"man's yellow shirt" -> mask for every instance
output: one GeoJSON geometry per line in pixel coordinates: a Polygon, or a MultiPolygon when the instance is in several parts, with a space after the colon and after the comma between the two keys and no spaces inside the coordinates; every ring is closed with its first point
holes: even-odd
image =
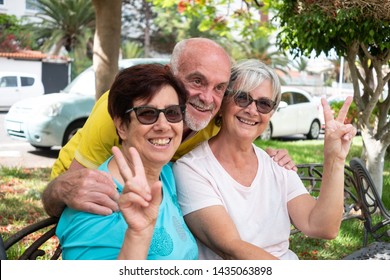
{"type": "MultiPolygon", "coordinates": [[[[73,159],[76,159],[79,163],[88,168],[97,168],[108,158],[112,155],[111,147],[116,146],[120,147],[119,140],[114,124],[111,117],[108,112],[108,96],[109,90],[101,96],[95,104],[91,113],[85,124],[60,151],[59,155],[52,168],[51,177],[53,179],[68,169],[73,159]]],[[[201,142],[210,138],[218,133],[219,127],[215,125],[215,121],[213,119],[207,127],[197,133],[185,141],[181,143],[172,160],[175,161],[182,156],[190,151],[201,142]]]]}

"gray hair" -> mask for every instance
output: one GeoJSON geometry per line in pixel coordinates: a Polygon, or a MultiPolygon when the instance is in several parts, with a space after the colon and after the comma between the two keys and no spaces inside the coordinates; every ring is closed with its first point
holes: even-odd
{"type": "Polygon", "coordinates": [[[182,55],[186,45],[188,41],[188,38],[187,40],[183,40],[177,43],[174,48],[171,55],[170,64],[173,74],[176,75],[179,71],[179,63],[181,55],[182,55]]]}
{"type": "Polygon", "coordinates": [[[227,92],[228,95],[231,95],[241,91],[250,92],[259,86],[263,81],[268,80],[271,82],[273,92],[272,93],[272,98],[276,103],[275,109],[277,108],[281,99],[281,86],[279,78],[273,69],[262,62],[256,59],[247,59],[239,61],[232,67],[231,72],[231,76],[227,92]]]}

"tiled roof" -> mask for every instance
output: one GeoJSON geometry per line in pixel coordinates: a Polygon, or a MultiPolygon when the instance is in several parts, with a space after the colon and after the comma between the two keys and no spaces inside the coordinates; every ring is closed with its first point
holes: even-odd
{"type": "Polygon", "coordinates": [[[34,60],[54,61],[69,62],[71,59],[69,57],[61,56],[57,56],[41,53],[43,52],[37,51],[20,51],[18,52],[0,52],[0,57],[11,58],[15,59],[34,60]]]}

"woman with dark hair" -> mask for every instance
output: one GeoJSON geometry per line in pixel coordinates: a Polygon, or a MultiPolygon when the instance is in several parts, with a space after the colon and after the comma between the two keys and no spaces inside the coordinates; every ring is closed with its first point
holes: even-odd
{"type": "Polygon", "coordinates": [[[107,216],[78,211],[67,207],[62,214],[56,232],[63,250],[63,259],[197,259],[198,253],[195,240],[184,221],[177,201],[176,188],[170,161],[181,142],[183,130],[183,122],[187,92],[181,83],[173,76],[168,67],[157,64],[135,65],[122,71],[118,74],[110,90],[108,109],[113,120],[121,143],[121,148],[113,147],[112,151],[114,155],[106,160],[99,168],[112,176],[116,184],[116,191],[120,194],[118,202],[120,211],[107,216]]]}

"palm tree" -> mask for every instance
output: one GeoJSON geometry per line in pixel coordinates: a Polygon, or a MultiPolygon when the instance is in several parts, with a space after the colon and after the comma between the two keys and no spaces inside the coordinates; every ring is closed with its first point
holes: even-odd
{"type": "Polygon", "coordinates": [[[40,21],[31,23],[35,36],[42,47],[42,50],[47,51],[52,50],[53,55],[58,55],[63,46],[69,53],[92,54],[92,51],[86,51],[92,49],[92,41],[95,25],[95,14],[93,6],[90,0],[59,0],[55,1],[49,0],[39,0],[35,3],[39,11],[34,17],[39,17],[40,21]]]}
{"type": "Polygon", "coordinates": [[[136,42],[132,41],[127,41],[123,43],[122,44],[121,48],[122,54],[122,56],[124,59],[129,58],[138,58],[143,57],[144,53],[142,46],[142,45],[136,42]]]}
{"type": "Polygon", "coordinates": [[[297,70],[299,72],[303,72],[307,71],[307,70],[309,63],[309,59],[305,58],[307,57],[300,56],[302,57],[297,58],[290,62],[291,66],[297,70]]]}
{"type": "Polygon", "coordinates": [[[287,66],[289,62],[287,56],[276,48],[274,44],[271,43],[271,38],[264,36],[265,37],[260,37],[254,40],[245,43],[241,42],[241,46],[243,47],[244,53],[246,57],[256,58],[271,66],[276,68],[283,67],[287,66]]]}
{"type": "MultiPolygon", "coordinates": [[[[288,69],[289,59],[285,54],[280,51],[276,49],[275,45],[270,42],[271,41],[270,37],[263,36],[265,37],[260,37],[252,41],[246,42],[237,42],[240,48],[235,50],[235,52],[233,55],[236,59],[249,58],[253,58],[262,61],[276,70],[288,75],[288,69]]],[[[285,81],[280,77],[282,84],[285,84],[285,81]]]]}

